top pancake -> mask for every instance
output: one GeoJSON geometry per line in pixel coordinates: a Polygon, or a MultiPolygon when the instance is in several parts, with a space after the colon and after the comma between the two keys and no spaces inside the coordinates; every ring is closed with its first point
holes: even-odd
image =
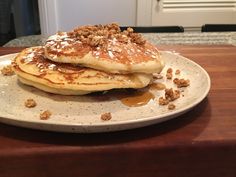
{"type": "Polygon", "coordinates": [[[81,65],[87,67],[112,73],[159,73],[164,66],[161,56],[157,48],[153,45],[144,40],[140,34],[136,33],[130,28],[121,32],[119,26],[115,24],[108,24],[110,25],[83,26],[73,30],[72,32],[60,32],[55,35],[51,36],[46,42],[45,47],[45,54],[46,58],[56,62],[65,63],[72,63],[81,65]]]}

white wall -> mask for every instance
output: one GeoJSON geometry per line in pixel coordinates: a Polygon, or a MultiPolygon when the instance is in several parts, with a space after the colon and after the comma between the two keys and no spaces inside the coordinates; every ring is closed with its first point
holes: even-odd
{"type": "Polygon", "coordinates": [[[48,35],[54,33],[57,31],[67,31],[77,26],[88,24],[102,24],[106,23],[117,22],[121,25],[127,25],[132,26],[136,24],[136,0],[76,0],[38,0],[39,4],[41,25],[42,34],[48,35]]]}

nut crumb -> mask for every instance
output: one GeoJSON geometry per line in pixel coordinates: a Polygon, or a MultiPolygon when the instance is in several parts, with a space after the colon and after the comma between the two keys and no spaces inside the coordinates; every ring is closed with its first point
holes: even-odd
{"type": "Polygon", "coordinates": [[[167,71],[167,73],[172,73],[173,71],[173,69],[172,68],[168,68],[167,71]]]}
{"type": "Polygon", "coordinates": [[[179,75],[180,74],[180,70],[178,68],[175,72],[176,75],[179,75]]]}
{"type": "Polygon", "coordinates": [[[173,76],[172,73],[167,73],[166,75],[167,79],[172,79],[173,76]]]}
{"type": "Polygon", "coordinates": [[[102,113],[101,118],[103,121],[107,121],[111,119],[112,117],[110,112],[108,112],[103,114],[102,113]]]}
{"type": "Polygon", "coordinates": [[[172,81],[177,85],[178,88],[185,87],[189,86],[190,84],[190,80],[188,79],[180,79],[176,78],[172,81]]]}
{"type": "Polygon", "coordinates": [[[165,105],[169,104],[169,100],[162,97],[160,97],[159,100],[159,105],[165,105]]]}
{"type": "Polygon", "coordinates": [[[14,71],[11,65],[7,65],[9,66],[6,66],[1,69],[1,73],[5,76],[9,76],[14,75],[14,71]]]}
{"type": "Polygon", "coordinates": [[[38,104],[35,102],[36,101],[32,99],[28,99],[26,100],[24,105],[26,106],[24,107],[31,108],[32,108],[36,106],[38,104]]]}
{"type": "Polygon", "coordinates": [[[45,120],[49,119],[52,114],[49,110],[47,110],[41,113],[40,114],[40,118],[41,120],[45,120]]]}
{"type": "Polygon", "coordinates": [[[167,79],[172,79],[173,75],[173,69],[172,68],[168,68],[167,71],[166,75],[167,79]]]}
{"type": "Polygon", "coordinates": [[[165,89],[165,98],[169,100],[169,101],[173,101],[179,98],[180,96],[180,91],[178,90],[174,90],[171,88],[169,89],[165,89]]]}
{"type": "Polygon", "coordinates": [[[136,34],[132,28],[127,28],[126,30],[122,31],[120,29],[119,25],[115,23],[110,23],[112,24],[100,25],[91,25],[83,26],[76,28],[72,31],[67,33],[69,34],[68,35],[82,42],[83,44],[88,45],[92,47],[101,47],[105,49],[107,45],[107,41],[115,39],[121,43],[125,43],[132,42],[142,46],[146,43],[146,41],[142,36],[141,34],[137,33],[136,34]]]}
{"type": "Polygon", "coordinates": [[[171,110],[175,109],[177,107],[172,103],[171,102],[168,106],[168,109],[171,110]]]}

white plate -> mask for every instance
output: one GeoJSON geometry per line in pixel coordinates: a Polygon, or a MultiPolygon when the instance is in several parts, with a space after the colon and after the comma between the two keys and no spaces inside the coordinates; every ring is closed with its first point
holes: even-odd
{"type": "MultiPolygon", "coordinates": [[[[158,103],[158,98],[164,94],[164,91],[152,91],[155,95],[155,99],[150,101],[148,104],[138,107],[129,107],[122,104],[120,100],[116,99],[106,100],[102,101],[94,100],[92,96],[65,96],[49,94],[32,87],[26,86],[19,83],[16,75],[10,76],[4,76],[0,74],[0,101],[1,105],[0,110],[0,122],[18,126],[51,131],[68,132],[85,133],[114,131],[141,127],[162,122],[178,116],[189,110],[201,102],[208,94],[210,87],[210,79],[206,71],[197,64],[190,60],[177,54],[169,52],[162,52],[162,54],[166,60],[166,65],[162,73],[165,75],[167,69],[170,67],[175,71],[177,69],[181,70],[180,78],[190,79],[190,86],[182,90],[181,98],[177,99],[174,103],[177,108],[171,111],[167,109],[167,106],[160,106],[158,103]],[[37,102],[37,106],[34,108],[26,108],[24,105],[25,99],[32,98],[37,102]],[[40,120],[39,113],[45,110],[49,110],[52,112],[52,116],[47,120],[40,120]],[[108,121],[101,120],[100,115],[106,112],[111,112],[112,115],[112,119],[108,121]]],[[[0,69],[6,65],[10,64],[11,60],[16,54],[0,56],[0,69]]],[[[167,80],[165,78],[157,81],[162,82],[168,87],[174,87],[172,81],[167,80]]]]}

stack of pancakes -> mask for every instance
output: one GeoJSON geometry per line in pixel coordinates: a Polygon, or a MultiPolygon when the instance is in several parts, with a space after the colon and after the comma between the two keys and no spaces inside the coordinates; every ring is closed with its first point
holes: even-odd
{"type": "Polygon", "coordinates": [[[140,34],[133,32],[132,28],[122,31],[117,24],[108,24],[106,25],[84,26],[75,29],[69,32],[60,32],[48,38],[44,46],[32,47],[24,50],[18,54],[12,63],[13,68],[19,79],[22,83],[36,87],[47,92],[65,95],[84,95],[92,92],[103,91],[114,89],[129,88],[143,88],[152,83],[153,73],[160,73],[164,65],[158,50],[155,46],[144,40],[140,34]]]}

